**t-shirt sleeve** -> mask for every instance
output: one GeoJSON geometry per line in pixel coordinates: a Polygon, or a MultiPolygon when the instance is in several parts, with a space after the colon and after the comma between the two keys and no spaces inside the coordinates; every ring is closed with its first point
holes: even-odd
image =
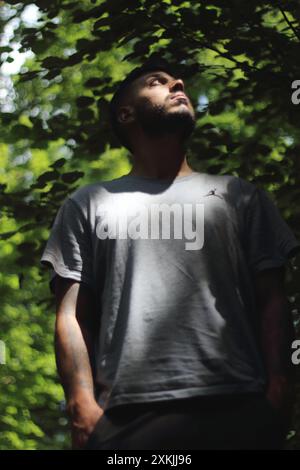
{"type": "Polygon", "coordinates": [[[245,245],[247,258],[250,268],[254,273],[260,271],[271,268],[279,267],[283,265],[300,250],[300,244],[289,227],[280,214],[278,209],[275,205],[266,191],[261,188],[255,186],[255,189],[248,203],[245,220],[245,237],[246,241],[245,245]]]}
{"type": "Polygon", "coordinates": [[[92,252],[91,237],[87,221],[80,207],[71,199],[68,197],[58,211],[55,220],[51,229],[50,235],[40,261],[44,265],[51,267],[49,286],[51,291],[54,292],[54,279],[57,274],[62,277],[82,282],[93,288],[92,275],[92,252]]]}

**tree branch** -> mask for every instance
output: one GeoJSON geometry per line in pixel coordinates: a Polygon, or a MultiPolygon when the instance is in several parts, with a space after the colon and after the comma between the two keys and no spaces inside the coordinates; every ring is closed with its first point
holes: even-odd
{"type": "Polygon", "coordinates": [[[296,37],[296,38],[300,40],[300,36],[298,32],[295,28],[292,23],[287,16],[285,12],[282,8],[279,7],[279,9],[283,16],[286,22],[290,28],[293,32],[296,37]]]}

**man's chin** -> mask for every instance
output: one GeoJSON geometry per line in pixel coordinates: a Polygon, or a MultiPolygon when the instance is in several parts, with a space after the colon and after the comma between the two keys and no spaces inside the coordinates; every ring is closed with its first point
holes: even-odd
{"type": "Polygon", "coordinates": [[[171,127],[173,124],[174,128],[179,127],[177,128],[184,127],[189,127],[194,125],[195,123],[195,119],[193,115],[190,111],[188,107],[184,106],[180,107],[175,110],[169,112],[168,115],[166,122],[167,127],[171,127]]]}
{"type": "Polygon", "coordinates": [[[171,106],[164,110],[164,112],[150,115],[139,113],[138,118],[145,133],[151,136],[156,137],[168,134],[173,134],[178,136],[182,136],[183,140],[187,139],[193,131],[195,126],[195,118],[189,107],[184,103],[178,103],[177,105],[171,106]]]}
{"type": "Polygon", "coordinates": [[[184,103],[179,103],[179,104],[173,107],[169,110],[168,114],[170,117],[170,119],[178,120],[182,119],[183,120],[185,119],[193,121],[195,118],[189,107],[184,103]]]}

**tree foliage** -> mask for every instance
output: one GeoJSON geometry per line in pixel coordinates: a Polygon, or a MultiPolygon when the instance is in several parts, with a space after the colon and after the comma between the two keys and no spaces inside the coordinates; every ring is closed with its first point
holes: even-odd
{"type": "MultiPolygon", "coordinates": [[[[149,57],[162,57],[169,61],[184,80],[197,112],[197,126],[187,152],[193,168],[211,173],[238,175],[267,189],[296,235],[300,236],[299,172],[300,133],[299,129],[300,107],[291,103],[292,82],[300,77],[300,10],[297,0],[273,1],[220,0],[200,1],[164,0],[157,2],[150,0],[85,0],[78,2],[59,0],[16,1],[10,0],[1,5],[1,26],[15,25],[13,42],[20,44],[20,52],[32,51],[33,55],[15,76],[1,81],[0,88],[8,90],[4,101],[1,97],[0,190],[1,329],[1,338],[7,345],[7,363],[0,366],[0,379],[3,391],[0,398],[1,431],[0,447],[15,449],[63,448],[68,446],[66,419],[60,407],[63,396],[55,372],[53,341],[54,304],[48,289],[48,278],[39,265],[39,259],[57,210],[66,196],[79,186],[126,173],[130,167],[130,157],[112,134],[108,120],[108,104],[117,83],[133,68],[149,57]],[[39,9],[39,19],[30,25],[23,19],[24,9],[33,4],[39,9]]],[[[299,284],[300,280],[299,261],[295,260],[289,271],[288,292],[297,325],[300,305],[299,284]]],[[[13,61],[13,46],[4,39],[0,43],[0,64],[13,61]]],[[[297,437],[300,425],[297,408],[295,427],[297,437]]],[[[290,445],[298,447],[294,436],[290,445]]]]}

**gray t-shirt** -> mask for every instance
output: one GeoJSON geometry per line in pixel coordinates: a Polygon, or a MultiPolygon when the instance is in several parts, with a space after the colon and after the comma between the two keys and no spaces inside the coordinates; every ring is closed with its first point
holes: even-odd
{"type": "Polygon", "coordinates": [[[164,181],[127,175],[114,180],[88,185],[77,190],[67,198],[58,212],[41,261],[52,266],[52,281],[55,274],[86,283],[94,292],[100,325],[95,349],[96,367],[96,382],[101,390],[97,399],[100,405],[106,409],[121,404],[181,398],[204,395],[264,391],[266,380],[257,332],[258,314],[255,302],[253,275],[258,271],[284,265],[289,257],[300,248],[299,244],[265,191],[238,177],[227,175],[219,176],[194,172],[186,176],[164,181]]]}

